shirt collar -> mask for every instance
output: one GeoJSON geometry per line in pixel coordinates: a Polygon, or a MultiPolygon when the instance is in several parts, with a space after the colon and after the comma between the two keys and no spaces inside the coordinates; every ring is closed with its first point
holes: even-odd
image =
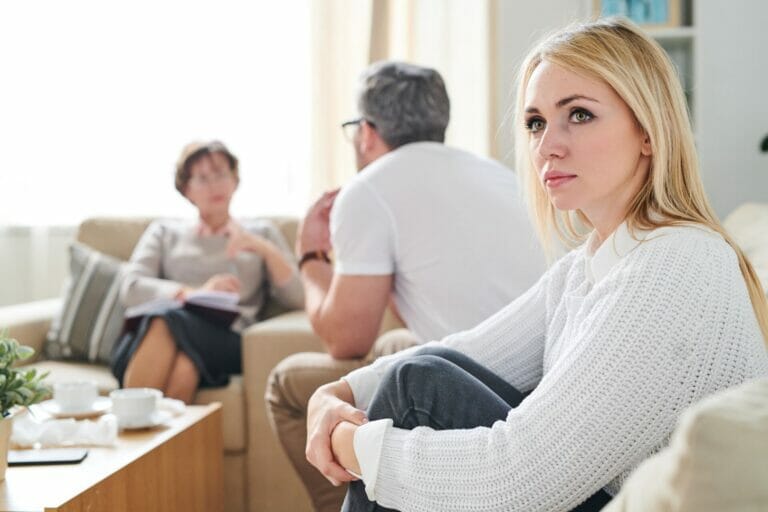
{"type": "Polygon", "coordinates": [[[219,235],[227,235],[229,231],[232,222],[231,218],[228,223],[214,230],[211,226],[206,223],[200,218],[196,229],[196,233],[198,237],[207,237],[219,235]]]}
{"type": "Polygon", "coordinates": [[[635,230],[630,233],[626,223],[622,223],[597,249],[593,249],[598,242],[597,232],[593,231],[586,242],[586,270],[587,278],[593,285],[603,279],[618,262],[643,242],[652,231],[635,230]]]}

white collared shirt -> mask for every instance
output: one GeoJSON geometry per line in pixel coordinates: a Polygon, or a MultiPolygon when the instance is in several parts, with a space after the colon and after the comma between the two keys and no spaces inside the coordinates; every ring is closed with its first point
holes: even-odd
{"type": "MultiPolygon", "coordinates": [[[[703,396],[755,377],[768,376],[768,357],[734,250],[716,233],[699,226],[680,226],[630,233],[624,224],[597,248],[595,237],[557,262],[529,291],[476,328],[446,337],[441,344],[469,355],[523,392],[534,390],[526,400],[491,428],[440,431],[424,428],[405,430],[394,427],[391,419],[373,421],[357,429],[353,444],[369,498],[386,507],[407,510],[468,509],[482,501],[484,510],[568,510],[603,486],[613,493],[638,462],[665,444],[680,411],[703,396]]],[[[358,408],[367,408],[382,377],[392,363],[412,353],[416,348],[381,359],[346,376],[358,408]]]]}

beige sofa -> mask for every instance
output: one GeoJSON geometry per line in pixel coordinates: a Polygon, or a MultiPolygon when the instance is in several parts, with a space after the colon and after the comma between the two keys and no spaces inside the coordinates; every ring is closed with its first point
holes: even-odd
{"type": "MultiPolygon", "coordinates": [[[[300,351],[323,351],[320,340],[313,334],[306,315],[301,311],[283,312],[273,304],[268,304],[270,319],[255,325],[243,333],[243,374],[233,378],[228,387],[201,390],[194,401],[201,404],[216,401],[223,403],[225,506],[226,511],[296,511],[311,510],[309,499],[291,468],[270,428],[266,417],[264,399],[266,380],[271,369],[283,358],[300,351]]],[[[151,219],[119,219],[95,218],[81,223],[76,240],[100,251],[125,261],[151,219]]],[[[35,348],[39,357],[51,321],[61,306],[60,298],[0,308],[0,327],[8,327],[10,334],[21,342],[35,348]]],[[[37,360],[35,365],[51,372],[49,381],[88,377],[98,381],[103,394],[115,388],[117,383],[105,366],[66,362],[37,360]]],[[[295,219],[272,218],[293,247],[297,223],[295,219]]]]}

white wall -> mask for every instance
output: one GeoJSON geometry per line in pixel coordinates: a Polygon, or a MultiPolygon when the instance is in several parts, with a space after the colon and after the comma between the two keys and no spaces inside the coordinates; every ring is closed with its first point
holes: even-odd
{"type": "Polygon", "coordinates": [[[694,92],[697,142],[705,187],[718,214],[723,217],[744,201],[768,202],[768,153],[760,153],[760,143],[768,133],[768,50],[768,3],[763,0],[733,0],[726,3],[716,0],[696,0],[694,12],[694,24],[696,31],[694,70],[696,88],[694,92]]]}
{"type": "Polygon", "coordinates": [[[497,5],[496,36],[496,53],[498,65],[496,79],[495,114],[499,128],[495,135],[496,156],[510,167],[514,166],[512,130],[512,122],[509,118],[514,101],[514,81],[517,68],[531,47],[540,39],[548,33],[559,28],[576,19],[588,17],[590,13],[591,0],[542,0],[534,2],[523,2],[498,0],[497,5]]]}

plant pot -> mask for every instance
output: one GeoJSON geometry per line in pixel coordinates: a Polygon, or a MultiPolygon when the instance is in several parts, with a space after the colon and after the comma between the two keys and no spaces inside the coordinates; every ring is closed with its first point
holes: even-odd
{"type": "Polygon", "coordinates": [[[12,429],[13,416],[7,416],[9,417],[0,418],[0,481],[4,481],[6,471],[8,464],[8,456],[9,442],[12,429]]]}

